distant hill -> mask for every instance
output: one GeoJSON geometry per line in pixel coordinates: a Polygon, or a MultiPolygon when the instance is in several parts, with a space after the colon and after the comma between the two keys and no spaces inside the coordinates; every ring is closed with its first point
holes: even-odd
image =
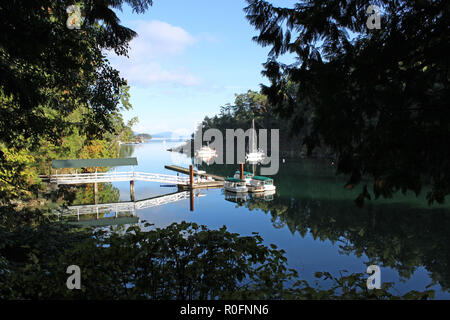
{"type": "Polygon", "coordinates": [[[180,135],[170,131],[165,131],[167,132],[161,132],[153,134],[142,133],[134,132],[134,136],[138,138],[142,138],[147,140],[152,139],[185,139],[186,137],[182,135],[180,135]]]}
{"type": "Polygon", "coordinates": [[[163,132],[150,135],[154,138],[171,138],[176,136],[173,132],[167,131],[168,132],[163,132]]]}
{"type": "Polygon", "coordinates": [[[144,140],[148,140],[152,139],[152,135],[145,133],[141,133],[139,134],[135,134],[135,138],[144,139],[144,140]]]}

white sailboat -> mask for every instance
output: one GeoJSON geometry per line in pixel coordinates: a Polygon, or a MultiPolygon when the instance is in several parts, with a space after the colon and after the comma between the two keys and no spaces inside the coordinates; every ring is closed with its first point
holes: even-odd
{"type": "Polygon", "coordinates": [[[217,154],[216,150],[212,149],[208,146],[203,146],[203,147],[195,151],[195,156],[201,158],[208,158],[217,156],[217,154]]]}
{"type": "Polygon", "coordinates": [[[257,149],[256,142],[256,133],[254,119],[252,121],[252,134],[250,138],[250,141],[249,152],[246,156],[246,161],[254,164],[262,162],[265,158],[266,155],[265,155],[264,151],[257,149]]]}
{"type": "Polygon", "coordinates": [[[199,149],[195,151],[195,160],[200,163],[204,162],[208,165],[213,163],[215,158],[217,157],[217,150],[210,148],[208,144],[207,146],[204,146],[199,149]]]}

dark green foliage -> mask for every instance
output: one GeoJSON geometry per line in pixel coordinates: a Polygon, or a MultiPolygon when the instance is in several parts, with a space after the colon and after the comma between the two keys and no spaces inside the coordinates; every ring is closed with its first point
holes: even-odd
{"type": "MultiPolygon", "coordinates": [[[[325,145],[331,147],[337,156],[338,172],[349,175],[348,189],[360,182],[363,176],[371,176],[373,183],[372,191],[375,196],[391,197],[394,192],[411,190],[419,194],[423,184],[429,182],[433,186],[427,197],[429,202],[444,202],[445,196],[450,193],[450,149],[447,144],[450,139],[449,80],[450,34],[449,30],[450,12],[448,1],[363,1],[359,0],[301,1],[293,8],[277,8],[267,1],[248,0],[249,5],[246,9],[248,21],[261,33],[254,39],[260,44],[271,48],[263,73],[271,82],[271,86],[263,86],[263,90],[280,115],[294,119],[297,125],[294,129],[301,130],[312,114],[311,128],[303,142],[310,148],[325,145]],[[367,17],[366,8],[372,4],[378,5],[382,8],[381,30],[369,30],[366,26],[367,17]],[[291,65],[283,65],[277,58],[284,53],[292,53],[298,61],[291,65]],[[296,87],[295,93],[289,90],[293,82],[296,87]]],[[[367,193],[358,198],[361,206],[367,193]]]]}
{"type": "MultiPolygon", "coordinates": [[[[263,212],[269,215],[274,228],[281,229],[288,228],[292,235],[304,237],[312,236],[315,240],[326,241],[339,245],[341,254],[352,255],[369,258],[369,263],[396,270],[401,279],[411,279],[419,268],[426,269],[434,284],[439,284],[445,292],[450,291],[450,276],[448,272],[450,265],[450,208],[449,204],[427,206],[425,194],[417,197],[410,191],[407,195],[397,194],[391,199],[382,198],[366,203],[362,209],[354,205],[353,200],[363,188],[363,184],[349,191],[342,187],[346,178],[334,176],[334,168],[329,162],[310,159],[303,159],[297,162],[289,162],[281,166],[279,173],[274,177],[277,193],[272,198],[258,197],[252,194],[246,202],[239,202],[257,215],[263,212]]],[[[201,168],[212,174],[227,176],[237,168],[232,166],[213,165],[201,168]]]]}
{"type": "Polygon", "coordinates": [[[110,64],[106,57],[107,52],[123,55],[127,54],[129,41],[136,36],[135,32],[121,24],[113,9],[121,9],[123,3],[128,3],[136,13],[142,13],[152,4],[152,0],[130,0],[78,1],[54,0],[36,1],[14,0],[4,2],[0,6],[0,93],[0,196],[2,200],[18,195],[11,192],[11,188],[25,189],[36,182],[28,178],[31,174],[23,174],[25,170],[48,174],[48,159],[63,157],[93,157],[88,151],[96,149],[96,156],[102,156],[101,151],[109,150],[115,157],[119,153],[114,151],[117,140],[126,139],[133,133],[123,120],[119,110],[131,108],[127,83],[110,64]],[[66,8],[75,4],[81,8],[82,23],[80,29],[69,29],[65,23],[69,17],[66,8]],[[20,161],[13,162],[17,157],[20,161]]]}
{"type": "MultiPolygon", "coordinates": [[[[0,214],[0,298],[5,299],[211,299],[384,299],[400,298],[388,293],[389,285],[375,292],[367,290],[363,274],[349,275],[334,279],[329,273],[317,274],[323,280],[332,280],[330,289],[313,288],[306,281],[298,280],[297,272],[286,267],[287,261],[283,251],[272,245],[268,247],[262,244],[262,238],[256,234],[246,237],[227,231],[225,227],[218,230],[209,230],[204,226],[184,222],[163,228],[145,230],[140,226],[132,226],[125,229],[107,230],[97,230],[92,234],[90,229],[74,229],[65,224],[53,223],[36,212],[16,213],[13,208],[2,207],[0,214]],[[78,265],[81,270],[81,290],[68,290],[66,286],[67,275],[66,270],[69,265],[78,265]]],[[[414,299],[433,296],[431,291],[422,293],[409,293],[405,298],[414,299]]],[[[144,228],[151,228],[150,224],[144,224],[144,228]]]]}
{"type": "MultiPolygon", "coordinates": [[[[203,132],[211,128],[219,129],[225,138],[226,129],[236,129],[241,128],[244,130],[251,129],[253,119],[255,122],[255,128],[258,132],[259,129],[265,129],[269,130],[278,128],[280,137],[279,142],[280,154],[284,157],[299,157],[302,153],[302,148],[300,135],[291,133],[292,126],[296,123],[280,117],[275,111],[273,106],[267,100],[267,96],[258,92],[249,90],[245,93],[239,94],[235,94],[235,99],[234,103],[225,105],[220,107],[220,113],[213,117],[204,117],[202,128],[203,132]]],[[[268,139],[270,146],[270,133],[268,139]]],[[[319,156],[324,155],[322,151],[319,156]]],[[[224,146],[226,145],[224,140],[224,146]]]]}
{"type": "MultiPolygon", "coordinates": [[[[68,16],[66,9],[73,1],[48,0],[44,1],[27,1],[15,0],[2,3],[0,7],[0,85],[0,141],[9,146],[26,146],[29,141],[36,145],[40,136],[56,142],[63,131],[74,126],[91,136],[100,136],[106,132],[114,130],[110,115],[118,112],[120,97],[126,83],[116,70],[111,67],[105,55],[105,49],[114,50],[116,54],[126,55],[129,42],[137,33],[121,25],[120,21],[110,7],[121,8],[123,1],[77,1],[82,11],[83,22],[80,30],[67,29],[66,22],[68,16]],[[88,109],[79,123],[68,122],[66,117],[76,109],[83,106],[88,109]]],[[[151,0],[145,1],[127,1],[135,11],[141,13],[151,5],[151,0]]]]}

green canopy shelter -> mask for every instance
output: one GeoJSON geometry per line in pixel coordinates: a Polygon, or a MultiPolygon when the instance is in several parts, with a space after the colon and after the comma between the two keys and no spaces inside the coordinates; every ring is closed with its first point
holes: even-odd
{"type": "Polygon", "coordinates": [[[105,167],[128,166],[133,166],[137,165],[137,158],[133,157],[129,158],[115,158],[93,159],[83,159],[61,160],[52,160],[52,169],[72,168],[76,168],[99,167],[105,167]]]}

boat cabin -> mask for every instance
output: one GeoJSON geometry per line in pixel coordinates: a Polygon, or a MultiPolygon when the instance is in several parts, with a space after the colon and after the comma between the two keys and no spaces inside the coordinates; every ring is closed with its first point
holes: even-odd
{"type": "Polygon", "coordinates": [[[253,176],[252,179],[253,180],[252,182],[256,184],[269,185],[273,185],[273,179],[267,177],[259,176],[253,176]]]}
{"type": "Polygon", "coordinates": [[[224,183],[224,187],[226,191],[235,192],[247,192],[248,190],[248,188],[246,186],[246,182],[247,181],[239,179],[229,177],[225,179],[224,183]]]}
{"type": "Polygon", "coordinates": [[[226,185],[235,187],[236,186],[245,186],[247,181],[236,178],[232,178],[228,177],[227,179],[226,177],[225,183],[226,185]]]}

